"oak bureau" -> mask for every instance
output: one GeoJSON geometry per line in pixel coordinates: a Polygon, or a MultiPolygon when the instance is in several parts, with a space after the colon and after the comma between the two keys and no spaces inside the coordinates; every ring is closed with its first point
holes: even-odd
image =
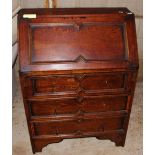
{"type": "Polygon", "coordinates": [[[126,8],[61,8],[57,9],[21,9],[18,16],[19,53],[20,65],[20,69],[19,73],[26,116],[33,153],[42,151],[42,148],[51,143],[55,143],[70,138],[95,137],[99,139],[108,139],[115,142],[116,146],[124,146],[132,104],[138,68],[138,59],[137,44],[134,14],[126,8]]]}

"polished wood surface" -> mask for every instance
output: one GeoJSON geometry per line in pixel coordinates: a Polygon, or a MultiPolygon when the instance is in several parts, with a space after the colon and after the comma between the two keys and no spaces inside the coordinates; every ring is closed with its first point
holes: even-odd
{"type": "Polygon", "coordinates": [[[83,9],[39,9],[21,10],[18,18],[19,24],[19,38],[20,44],[19,48],[21,52],[20,53],[20,57],[24,59],[20,63],[22,72],[35,71],[53,71],[57,70],[90,69],[127,68],[138,67],[137,56],[137,52],[135,53],[137,49],[135,28],[134,15],[126,9],[122,8],[122,9],[88,9],[83,9]],[[22,18],[24,14],[29,14],[27,13],[36,14],[36,18],[32,19],[22,18]],[[46,47],[43,46],[46,44],[46,47]]]}
{"type": "Polygon", "coordinates": [[[103,112],[110,111],[115,111],[126,110],[127,102],[127,96],[119,96],[113,95],[115,96],[87,96],[78,98],[78,97],[57,98],[47,99],[42,99],[28,100],[27,103],[30,107],[32,116],[43,116],[58,115],[71,114],[71,115],[80,113],[81,111],[81,115],[83,113],[103,112]]]}
{"type": "Polygon", "coordinates": [[[33,153],[41,151],[44,146],[51,143],[59,142],[66,138],[93,137],[100,139],[109,139],[114,142],[118,146],[124,146],[132,104],[138,68],[138,57],[136,36],[134,14],[126,8],[70,8],[60,9],[23,9],[19,12],[18,21],[20,71],[19,71],[25,111],[29,130],[33,153]],[[23,18],[24,14],[35,14],[37,18],[23,18]]]}

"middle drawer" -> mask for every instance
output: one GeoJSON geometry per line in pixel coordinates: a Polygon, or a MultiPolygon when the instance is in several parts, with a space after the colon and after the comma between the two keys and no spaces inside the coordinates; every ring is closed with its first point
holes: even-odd
{"type": "Polygon", "coordinates": [[[128,96],[87,96],[83,97],[73,97],[61,98],[43,99],[31,100],[27,100],[27,104],[29,104],[29,105],[31,116],[42,116],[70,114],[75,114],[79,112],[80,111],[86,113],[100,112],[111,111],[116,111],[125,110],[127,105],[128,96]]]}

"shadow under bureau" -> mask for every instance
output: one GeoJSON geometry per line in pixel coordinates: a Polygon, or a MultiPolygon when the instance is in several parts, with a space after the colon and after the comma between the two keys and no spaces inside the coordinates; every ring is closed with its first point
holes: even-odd
{"type": "Polygon", "coordinates": [[[33,153],[41,151],[43,147],[51,143],[59,142],[68,138],[95,137],[99,139],[109,139],[114,142],[118,146],[124,146],[132,104],[138,68],[138,57],[135,24],[134,14],[126,8],[68,8],[64,9],[61,8],[57,9],[21,9],[18,16],[19,48],[20,70],[19,71],[25,111],[30,137],[33,153]]]}

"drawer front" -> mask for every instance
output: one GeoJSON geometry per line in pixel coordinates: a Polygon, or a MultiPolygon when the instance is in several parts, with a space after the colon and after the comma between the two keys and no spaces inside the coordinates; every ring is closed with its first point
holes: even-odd
{"type": "Polygon", "coordinates": [[[73,98],[66,98],[58,99],[42,100],[28,101],[32,117],[33,116],[37,116],[56,115],[67,114],[67,115],[71,114],[75,114],[80,112],[87,113],[99,112],[112,111],[117,111],[124,110],[126,109],[127,101],[127,96],[117,96],[109,97],[96,96],[96,97],[73,98]]]}
{"type": "Polygon", "coordinates": [[[74,77],[72,76],[59,76],[55,77],[39,77],[35,79],[33,79],[33,82],[35,86],[35,92],[33,93],[38,94],[45,94],[61,92],[67,92],[69,93],[76,90],[78,87],[78,83],[74,77]]]}
{"type": "Polygon", "coordinates": [[[81,81],[81,84],[83,88],[84,89],[89,91],[98,90],[102,91],[104,89],[119,89],[124,88],[125,75],[123,74],[96,74],[95,76],[90,74],[91,75],[87,75],[84,80],[81,81]]]}
{"type": "Polygon", "coordinates": [[[124,92],[126,89],[126,81],[128,77],[127,73],[94,73],[92,74],[85,74],[65,75],[61,75],[43,76],[39,76],[35,77],[27,78],[28,83],[27,88],[28,89],[27,93],[32,96],[56,95],[60,95],[71,94],[78,95],[79,93],[83,93],[88,94],[86,93],[91,93],[108,92],[116,92],[116,93],[120,92],[124,92]]]}
{"type": "Polygon", "coordinates": [[[65,134],[69,134],[82,135],[82,133],[93,132],[103,132],[109,130],[118,130],[123,128],[124,120],[124,118],[122,117],[117,117],[113,118],[101,118],[91,119],[87,119],[81,118],[83,119],[69,120],[60,121],[46,122],[37,122],[33,124],[34,126],[35,135],[37,136],[40,135],[52,135],[65,134]]]}

